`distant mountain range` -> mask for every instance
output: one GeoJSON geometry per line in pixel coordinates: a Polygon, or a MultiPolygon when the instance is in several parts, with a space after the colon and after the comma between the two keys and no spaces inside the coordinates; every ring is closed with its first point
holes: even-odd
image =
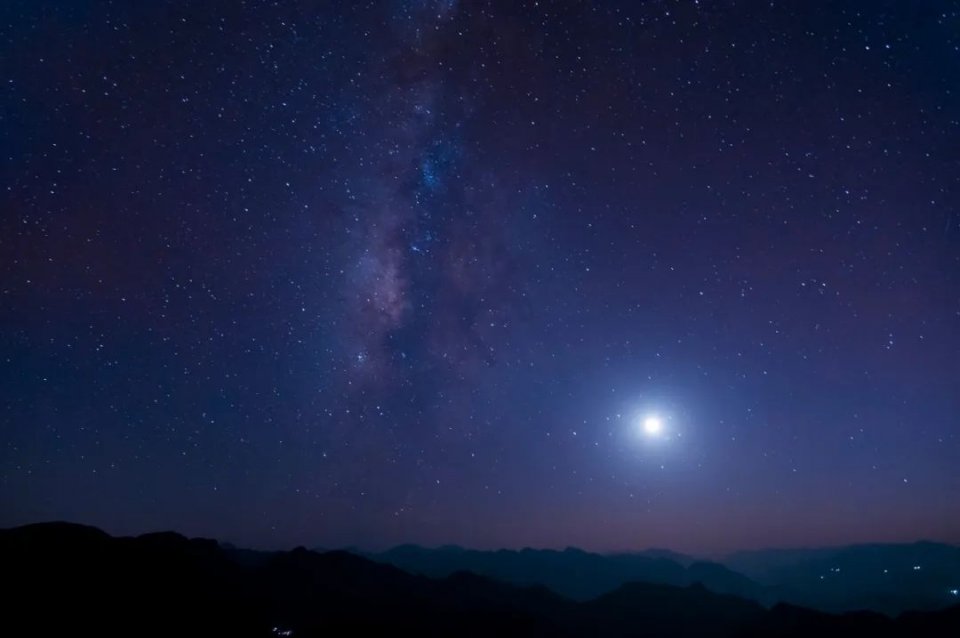
{"type": "MultiPolygon", "coordinates": [[[[590,600],[575,601],[539,586],[517,586],[461,571],[440,579],[417,575],[345,552],[315,552],[300,548],[286,552],[258,552],[228,548],[208,539],[188,539],[173,533],[150,534],[134,538],[114,538],[95,528],[52,522],[0,531],[0,561],[6,593],[0,628],[9,636],[282,636],[375,635],[514,636],[713,636],[936,636],[960,635],[960,605],[933,612],[910,612],[893,619],[875,613],[829,614],[780,603],[769,609],[745,598],[711,592],[705,586],[626,583],[590,600]]],[[[521,557],[524,565],[553,564],[557,557],[605,574],[604,561],[661,569],[667,576],[689,581],[700,569],[671,560],[679,571],[652,556],[603,557],[574,550],[566,552],[509,552],[500,558],[521,557]]],[[[429,555],[431,550],[400,548],[395,553],[429,555]]],[[[704,576],[714,578],[715,567],[709,566],[704,576]]],[[[726,579],[729,570],[716,571],[726,579]]]]}
{"type": "Polygon", "coordinates": [[[942,608],[960,602],[960,547],[930,542],[918,542],[909,544],[870,544],[831,548],[751,551],[730,555],[725,561],[728,567],[744,574],[767,588],[768,599],[782,600],[827,611],[841,611],[855,609],[870,609],[893,615],[906,610],[930,610],[942,608]]]}
{"type": "Polygon", "coordinates": [[[521,550],[477,551],[452,546],[430,549],[409,545],[365,556],[416,573],[440,579],[461,570],[520,585],[543,585],[558,593],[577,600],[593,599],[631,581],[678,586],[701,584],[712,592],[737,595],[769,606],[781,601],[831,612],[867,610],[893,615],[910,610],[936,610],[960,603],[960,547],[924,542],[902,545],[862,545],[831,549],[777,550],[738,553],[728,558],[727,566],[660,551],[650,553],[601,555],[570,548],[563,551],[525,549],[521,550]]]}
{"type": "Polygon", "coordinates": [[[519,550],[478,551],[449,546],[436,549],[428,549],[413,545],[403,545],[379,554],[365,554],[368,558],[393,565],[409,572],[441,578],[462,570],[520,585],[543,585],[560,594],[578,600],[588,600],[609,592],[628,582],[638,582],[684,586],[699,583],[716,593],[727,593],[760,600],[764,589],[749,579],[718,564],[694,561],[680,555],[663,552],[628,554],[602,555],[571,548],[561,551],[525,549],[519,550]]]}

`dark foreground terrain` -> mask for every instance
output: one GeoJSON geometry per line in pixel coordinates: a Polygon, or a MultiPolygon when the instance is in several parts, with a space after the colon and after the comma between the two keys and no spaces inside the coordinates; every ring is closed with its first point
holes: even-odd
{"type": "Polygon", "coordinates": [[[225,548],[211,540],[186,538],[173,533],[150,534],[134,538],[114,538],[95,528],[53,522],[0,531],[0,555],[6,592],[3,636],[235,636],[408,635],[641,636],[960,636],[960,605],[934,612],[904,614],[894,619],[871,613],[833,615],[781,604],[768,609],[757,603],[729,595],[715,594],[698,585],[684,587],[628,583],[607,594],[578,603],[540,587],[520,587],[461,572],[439,580],[414,575],[343,552],[316,553],[303,549],[272,553],[247,552],[225,548]]]}

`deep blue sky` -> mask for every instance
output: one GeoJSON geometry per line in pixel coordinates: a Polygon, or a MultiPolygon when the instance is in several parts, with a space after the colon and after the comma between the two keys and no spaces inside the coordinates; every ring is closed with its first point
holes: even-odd
{"type": "Polygon", "coordinates": [[[576,546],[605,550],[663,546],[686,551],[914,539],[960,540],[960,5],[955,2],[783,2],[426,0],[361,2],[44,2],[13,0],[0,6],[0,526],[64,518],[124,533],[170,528],[256,546],[426,544],[576,546]],[[663,433],[645,436],[640,425],[650,415],[662,420],[663,433]]]}

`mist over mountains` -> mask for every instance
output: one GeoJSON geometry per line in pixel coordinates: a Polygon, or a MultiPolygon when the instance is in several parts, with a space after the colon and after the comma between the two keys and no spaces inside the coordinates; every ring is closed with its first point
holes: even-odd
{"type": "Polygon", "coordinates": [[[725,565],[766,586],[773,598],[828,611],[841,611],[851,609],[869,609],[893,614],[912,609],[936,609],[960,602],[960,547],[945,544],[921,541],[907,544],[864,544],[844,547],[740,552],[725,558],[725,565]]]}
{"type": "Polygon", "coordinates": [[[578,601],[597,597],[631,581],[683,586],[700,584],[712,591],[747,598],[768,606],[782,601],[831,612],[869,610],[894,615],[909,610],[935,610],[960,602],[960,547],[920,541],[912,544],[862,545],[834,548],[741,552],[725,558],[725,565],[668,552],[604,554],[589,553],[571,547],[563,551],[526,549],[520,550],[479,551],[450,546],[434,549],[406,545],[366,556],[413,573],[442,578],[458,571],[468,571],[519,585],[540,584],[578,601]]]}
{"type": "Polygon", "coordinates": [[[542,584],[563,595],[578,600],[585,600],[602,595],[627,582],[644,582],[682,586],[700,583],[712,591],[757,599],[761,598],[762,588],[756,583],[716,563],[697,561],[681,555],[658,552],[650,554],[644,552],[603,555],[572,548],[562,551],[529,549],[515,550],[479,551],[450,546],[434,549],[429,549],[413,545],[402,545],[382,553],[366,554],[368,558],[393,565],[410,572],[440,578],[459,571],[467,571],[521,585],[542,584]]]}

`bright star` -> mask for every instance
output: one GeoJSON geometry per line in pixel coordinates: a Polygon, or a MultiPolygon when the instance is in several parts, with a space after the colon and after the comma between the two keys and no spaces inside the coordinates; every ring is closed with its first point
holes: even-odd
{"type": "Polygon", "coordinates": [[[642,425],[644,434],[649,437],[657,437],[663,434],[664,427],[662,419],[656,415],[647,415],[643,420],[642,425]]]}

